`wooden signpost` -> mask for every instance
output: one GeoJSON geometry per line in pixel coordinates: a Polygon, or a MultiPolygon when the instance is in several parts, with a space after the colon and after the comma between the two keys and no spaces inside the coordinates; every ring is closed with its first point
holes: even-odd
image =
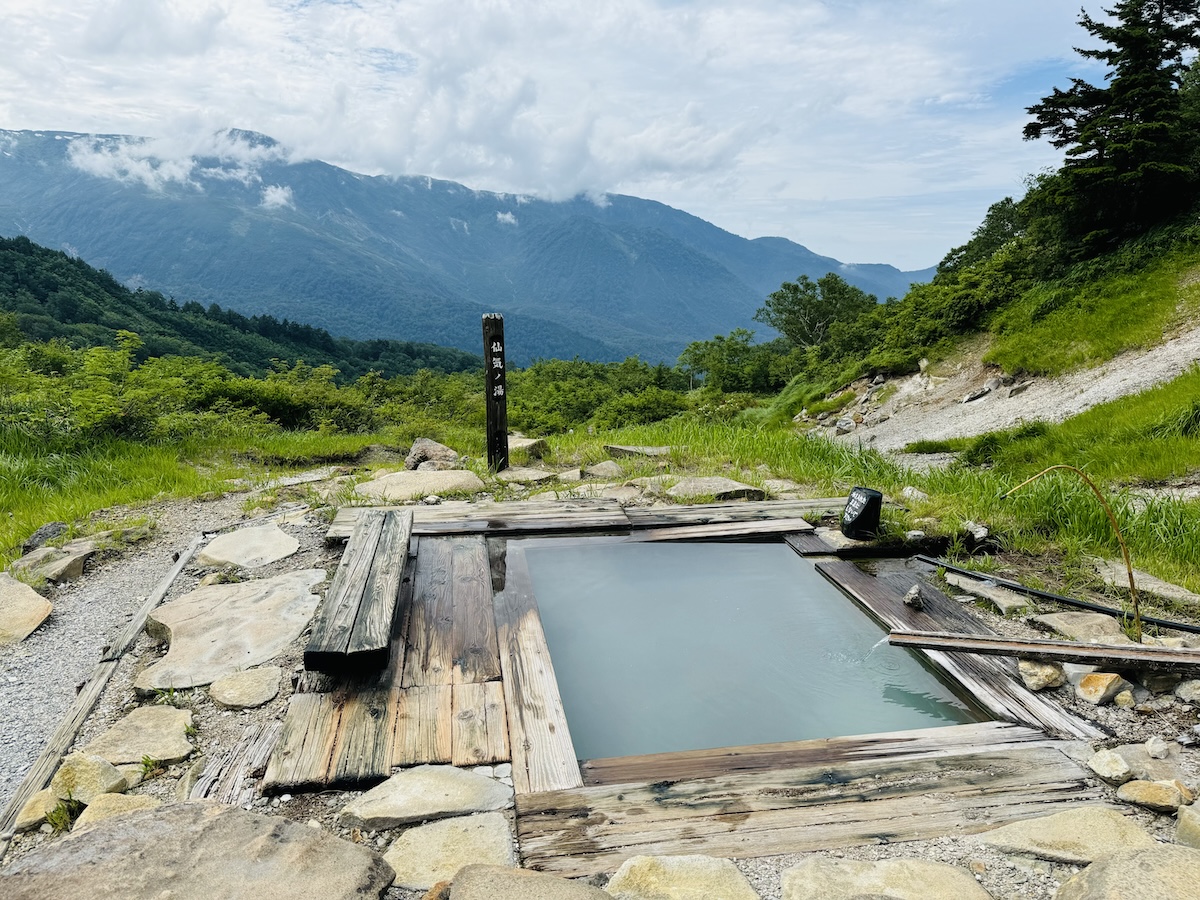
{"type": "Polygon", "coordinates": [[[482,319],[485,371],[485,395],[488,465],[494,472],[508,468],[507,406],[505,368],[505,350],[503,316],[499,314],[485,314],[482,319]]]}

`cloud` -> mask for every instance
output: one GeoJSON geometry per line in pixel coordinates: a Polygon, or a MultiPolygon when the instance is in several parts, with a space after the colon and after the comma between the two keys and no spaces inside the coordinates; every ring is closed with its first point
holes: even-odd
{"type": "Polygon", "coordinates": [[[266,209],[294,208],[293,195],[292,189],[288,186],[274,185],[266,185],[262,191],[260,206],[266,209]]]}
{"type": "Polygon", "coordinates": [[[499,223],[513,226],[517,226],[519,224],[516,216],[510,212],[496,212],[496,218],[499,223]]]}

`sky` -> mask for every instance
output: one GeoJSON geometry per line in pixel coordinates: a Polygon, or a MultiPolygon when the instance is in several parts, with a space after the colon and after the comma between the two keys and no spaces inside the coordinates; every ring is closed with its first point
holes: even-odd
{"type": "MultiPolygon", "coordinates": [[[[846,262],[886,262],[908,270],[935,265],[950,248],[966,241],[992,201],[1021,193],[1025,177],[1062,161],[1048,143],[1022,141],[1025,108],[1074,75],[1097,81],[1103,74],[1072,51],[1089,38],[1077,24],[1079,0],[444,0],[0,0],[0,128],[133,134],[157,138],[156,152],[164,156],[203,152],[215,132],[232,127],[270,134],[296,159],[320,159],[364,174],[431,175],[486,190],[532,194],[548,199],[621,192],[667,203],[746,237],[780,235],[846,262]]],[[[1100,16],[1099,2],[1083,0],[1090,13],[1100,16]]]]}

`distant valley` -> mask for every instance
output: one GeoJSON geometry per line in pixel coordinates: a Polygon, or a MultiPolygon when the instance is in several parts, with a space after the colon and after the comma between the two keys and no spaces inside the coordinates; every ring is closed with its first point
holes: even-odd
{"type": "Polygon", "coordinates": [[[25,235],[39,243],[75,254],[131,286],[158,290],[175,298],[319,326],[338,336],[432,342],[478,353],[480,314],[495,311],[505,314],[510,355],[519,364],[546,357],[612,360],[635,354],[648,361],[671,360],[689,343],[740,327],[761,328],[750,319],[769,291],[803,274],[815,278],[832,271],[881,298],[904,295],[910,283],[930,279],[933,269],[905,273],[888,265],[847,265],[782,238],[746,239],[660,203],[619,195],[554,203],[517,195],[485,192],[425,177],[369,177],[316,161],[292,162],[272,139],[250,132],[225,131],[211,155],[160,159],[139,138],[0,130],[0,236],[25,235]]]}

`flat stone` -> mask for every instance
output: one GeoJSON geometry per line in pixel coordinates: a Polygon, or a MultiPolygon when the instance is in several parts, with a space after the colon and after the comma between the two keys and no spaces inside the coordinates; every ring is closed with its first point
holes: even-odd
{"type": "Polygon", "coordinates": [[[6,573],[0,573],[0,646],[18,643],[27,637],[52,613],[52,604],[27,585],[6,573]]]}
{"type": "Polygon", "coordinates": [[[452,766],[423,765],[400,772],[351,802],[338,814],[341,825],[376,831],[394,828],[403,824],[471,813],[493,811],[507,808],[513,805],[513,790],[492,778],[452,766]]]}
{"type": "Polygon", "coordinates": [[[510,435],[508,440],[509,453],[524,452],[529,459],[542,459],[549,451],[549,445],[544,439],[510,435]]]}
{"type": "Polygon", "coordinates": [[[1065,882],[1055,895],[1055,900],[1129,900],[1133,897],[1160,900],[1194,900],[1200,880],[1200,850],[1172,845],[1157,845],[1152,847],[1115,853],[1098,860],[1065,882]]]}
{"type": "Polygon", "coordinates": [[[161,801],[155,797],[144,795],[116,794],[101,794],[92,800],[76,820],[72,828],[72,834],[93,825],[105,819],[145,809],[151,809],[161,805],[161,801]]]}
{"type": "Polygon", "coordinates": [[[501,481],[507,483],[532,484],[553,480],[557,477],[556,473],[542,469],[528,467],[512,466],[497,473],[496,478],[501,481]]]}
{"type": "Polygon", "coordinates": [[[452,880],[462,866],[477,864],[499,866],[516,866],[516,860],[510,827],[504,815],[498,812],[486,812],[478,815],[445,819],[408,829],[395,840],[384,856],[384,860],[396,871],[394,886],[412,890],[427,890],[439,881],[452,880]]]}
{"type": "Polygon", "coordinates": [[[642,495],[642,490],[636,486],[628,485],[621,486],[612,486],[605,488],[599,492],[598,496],[603,499],[609,499],[617,501],[619,503],[629,503],[641,499],[642,495]]]}
{"type": "Polygon", "coordinates": [[[624,445],[604,445],[604,449],[610,456],[619,458],[624,457],[662,457],[670,455],[671,450],[670,446],[646,446],[624,445]]]}
{"type": "Polygon", "coordinates": [[[1126,782],[1117,791],[1117,799],[1162,813],[1172,814],[1185,804],[1185,799],[1178,786],[1169,782],[1164,782],[1135,780],[1126,782]]]}
{"type": "Polygon", "coordinates": [[[1030,691],[1038,691],[1049,688],[1057,688],[1066,683],[1066,676],[1061,666],[1056,663],[1022,659],[1018,663],[1018,671],[1023,683],[1030,691]]]}
{"type": "Polygon", "coordinates": [[[223,676],[267,662],[276,657],[301,635],[314,613],[321,598],[311,590],[327,577],[322,569],[307,569],[259,580],[234,584],[205,586],[155,609],[148,619],[147,630],[160,636],[169,635],[170,647],[165,657],[136,676],[135,687],[143,692],[210,684],[223,676]]]}
{"type": "Polygon", "coordinates": [[[459,870],[453,881],[450,897],[454,900],[613,900],[610,894],[588,884],[529,870],[487,865],[468,865],[459,870]]]}
{"type": "Polygon", "coordinates": [[[921,502],[929,500],[929,495],[925,492],[913,486],[904,486],[900,492],[900,497],[904,500],[912,502],[921,502]]]}
{"type": "Polygon", "coordinates": [[[460,460],[459,454],[451,448],[427,438],[417,438],[413,443],[405,460],[405,468],[409,470],[416,470],[422,463],[431,462],[436,464],[436,470],[445,470],[452,469],[458,465],[460,460]]]}
{"type": "Polygon", "coordinates": [[[584,473],[589,477],[608,479],[618,479],[624,477],[624,470],[622,466],[611,460],[603,460],[584,469],[584,473]]]}
{"type": "Polygon", "coordinates": [[[952,572],[947,572],[944,577],[947,582],[965,592],[986,600],[993,605],[1000,614],[1005,616],[1017,614],[1029,609],[1032,604],[1030,598],[1010,589],[952,572]]]}
{"type": "Polygon", "coordinates": [[[1181,767],[1182,750],[1178,743],[1167,742],[1167,756],[1163,758],[1151,758],[1144,744],[1121,745],[1112,749],[1124,758],[1131,768],[1136,779],[1148,781],[1171,781],[1184,779],[1181,767]]]}
{"type": "Polygon", "coordinates": [[[191,799],[192,792],[207,767],[208,760],[203,755],[195,759],[177,783],[175,789],[175,799],[180,802],[191,799]]]}
{"type": "Polygon", "coordinates": [[[1042,817],[1014,822],[989,831],[980,838],[983,843],[1005,852],[1030,855],[1040,858],[1068,864],[1085,865],[1102,856],[1115,851],[1152,846],[1155,840],[1145,829],[1116,810],[1098,806],[1085,806],[1042,817]]]}
{"type": "MultiPolygon", "coordinates": [[[[1169,583],[1147,573],[1134,569],[1134,583],[1139,593],[1146,592],[1161,597],[1178,601],[1195,609],[1200,606],[1200,596],[1180,586],[1169,583]]],[[[1090,561],[1103,581],[1109,585],[1128,592],[1129,576],[1123,560],[1106,560],[1092,557],[1090,561]]]]}
{"type": "Polygon", "coordinates": [[[610,880],[605,891],[618,900],[702,900],[706,898],[721,898],[725,900],[760,900],[746,878],[730,860],[701,855],[678,856],[637,856],[626,860],[610,880]]]}
{"type": "Polygon", "coordinates": [[[582,470],[577,467],[557,472],[557,481],[564,483],[577,483],[581,481],[583,477],[582,470]]]}
{"type": "Polygon", "coordinates": [[[119,793],[127,789],[127,781],[109,760],[97,755],[78,752],[65,757],[51,780],[50,789],[58,799],[73,799],[86,804],[102,793],[119,793]]]}
{"type": "Polygon", "coordinates": [[[1062,612],[1041,615],[1034,617],[1034,621],[1071,640],[1110,644],[1133,643],[1123,632],[1117,618],[1099,613],[1062,612]]]}
{"type": "Polygon", "coordinates": [[[163,705],[138,707],[132,711],[105,732],[83,748],[84,752],[105,758],[114,765],[141,762],[145,756],[165,764],[172,764],[187,758],[194,750],[186,735],[186,730],[192,723],[192,711],[163,705]]]}
{"type": "Polygon", "coordinates": [[[234,565],[245,568],[261,567],[293,555],[299,549],[299,541],[273,524],[259,526],[245,527],[220,535],[212,540],[197,556],[198,565],[215,566],[234,565]]]}
{"type": "Polygon", "coordinates": [[[1200,704],[1200,679],[1191,679],[1181,682],[1175,686],[1173,694],[1185,703],[1196,704],[1200,704]]]}
{"type": "Polygon", "coordinates": [[[1138,682],[1149,691],[1157,694],[1173,692],[1176,687],[1181,683],[1181,676],[1175,673],[1143,672],[1138,675],[1138,682]]]}
{"type": "Polygon", "coordinates": [[[122,900],[146,900],[250,897],[259,900],[362,900],[381,897],[393,874],[376,852],[280,817],[271,817],[200,801],[165,805],[104,820],[65,840],[46,845],[15,861],[0,878],[0,894],[8,900],[45,900],[50,897],[118,897],[122,900]]]}
{"type": "Polygon", "coordinates": [[[684,478],[666,491],[667,496],[677,499],[685,499],[711,497],[718,501],[739,499],[760,500],[766,498],[763,489],[718,476],[684,478]]]}
{"type": "Polygon", "coordinates": [[[39,577],[52,582],[60,582],[74,580],[82,577],[87,560],[95,553],[94,545],[82,544],[71,550],[54,547],[41,547],[13,562],[10,568],[15,572],[21,572],[32,577],[39,577]]]}
{"type": "Polygon", "coordinates": [[[61,799],[51,788],[45,788],[32,795],[21,808],[14,823],[14,830],[18,833],[28,831],[39,827],[47,821],[47,815],[57,807],[61,799]]]}
{"type": "Polygon", "coordinates": [[[1112,673],[1097,672],[1084,676],[1075,687],[1076,695],[1081,699],[1095,705],[1101,705],[1110,701],[1119,693],[1126,690],[1131,690],[1133,686],[1120,676],[1112,673]]]}
{"type": "Polygon", "coordinates": [[[139,785],[145,781],[147,774],[140,762],[136,764],[128,763],[115,766],[126,781],[127,789],[131,789],[139,785]]]}
{"type": "Polygon", "coordinates": [[[266,666],[232,673],[216,680],[210,685],[209,695],[218,706],[229,709],[253,708],[264,705],[278,695],[283,669],[276,666],[266,666]]]}
{"type": "Polygon", "coordinates": [[[913,859],[892,859],[875,862],[811,857],[785,870],[781,877],[781,900],[856,900],[865,896],[883,896],[905,900],[991,900],[991,896],[979,885],[968,871],[946,864],[913,859]]]}
{"type": "Polygon", "coordinates": [[[354,490],[361,496],[379,500],[398,501],[422,498],[431,494],[442,495],[462,492],[477,493],[486,489],[483,481],[470,470],[422,471],[410,471],[406,470],[388,474],[357,486],[354,490]]]}
{"type": "Polygon", "coordinates": [[[1200,849],[1200,811],[1192,806],[1184,806],[1179,809],[1175,834],[1175,843],[1184,846],[1200,849]]]}
{"type": "Polygon", "coordinates": [[[1133,770],[1125,759],[1118,753],[1111,749],[1103,749],[1094,754],[1087,762],[1088,767],[1101,779],[1110,784],[1119,785],[1131,780],[1134,776],[1133,770]]]}

